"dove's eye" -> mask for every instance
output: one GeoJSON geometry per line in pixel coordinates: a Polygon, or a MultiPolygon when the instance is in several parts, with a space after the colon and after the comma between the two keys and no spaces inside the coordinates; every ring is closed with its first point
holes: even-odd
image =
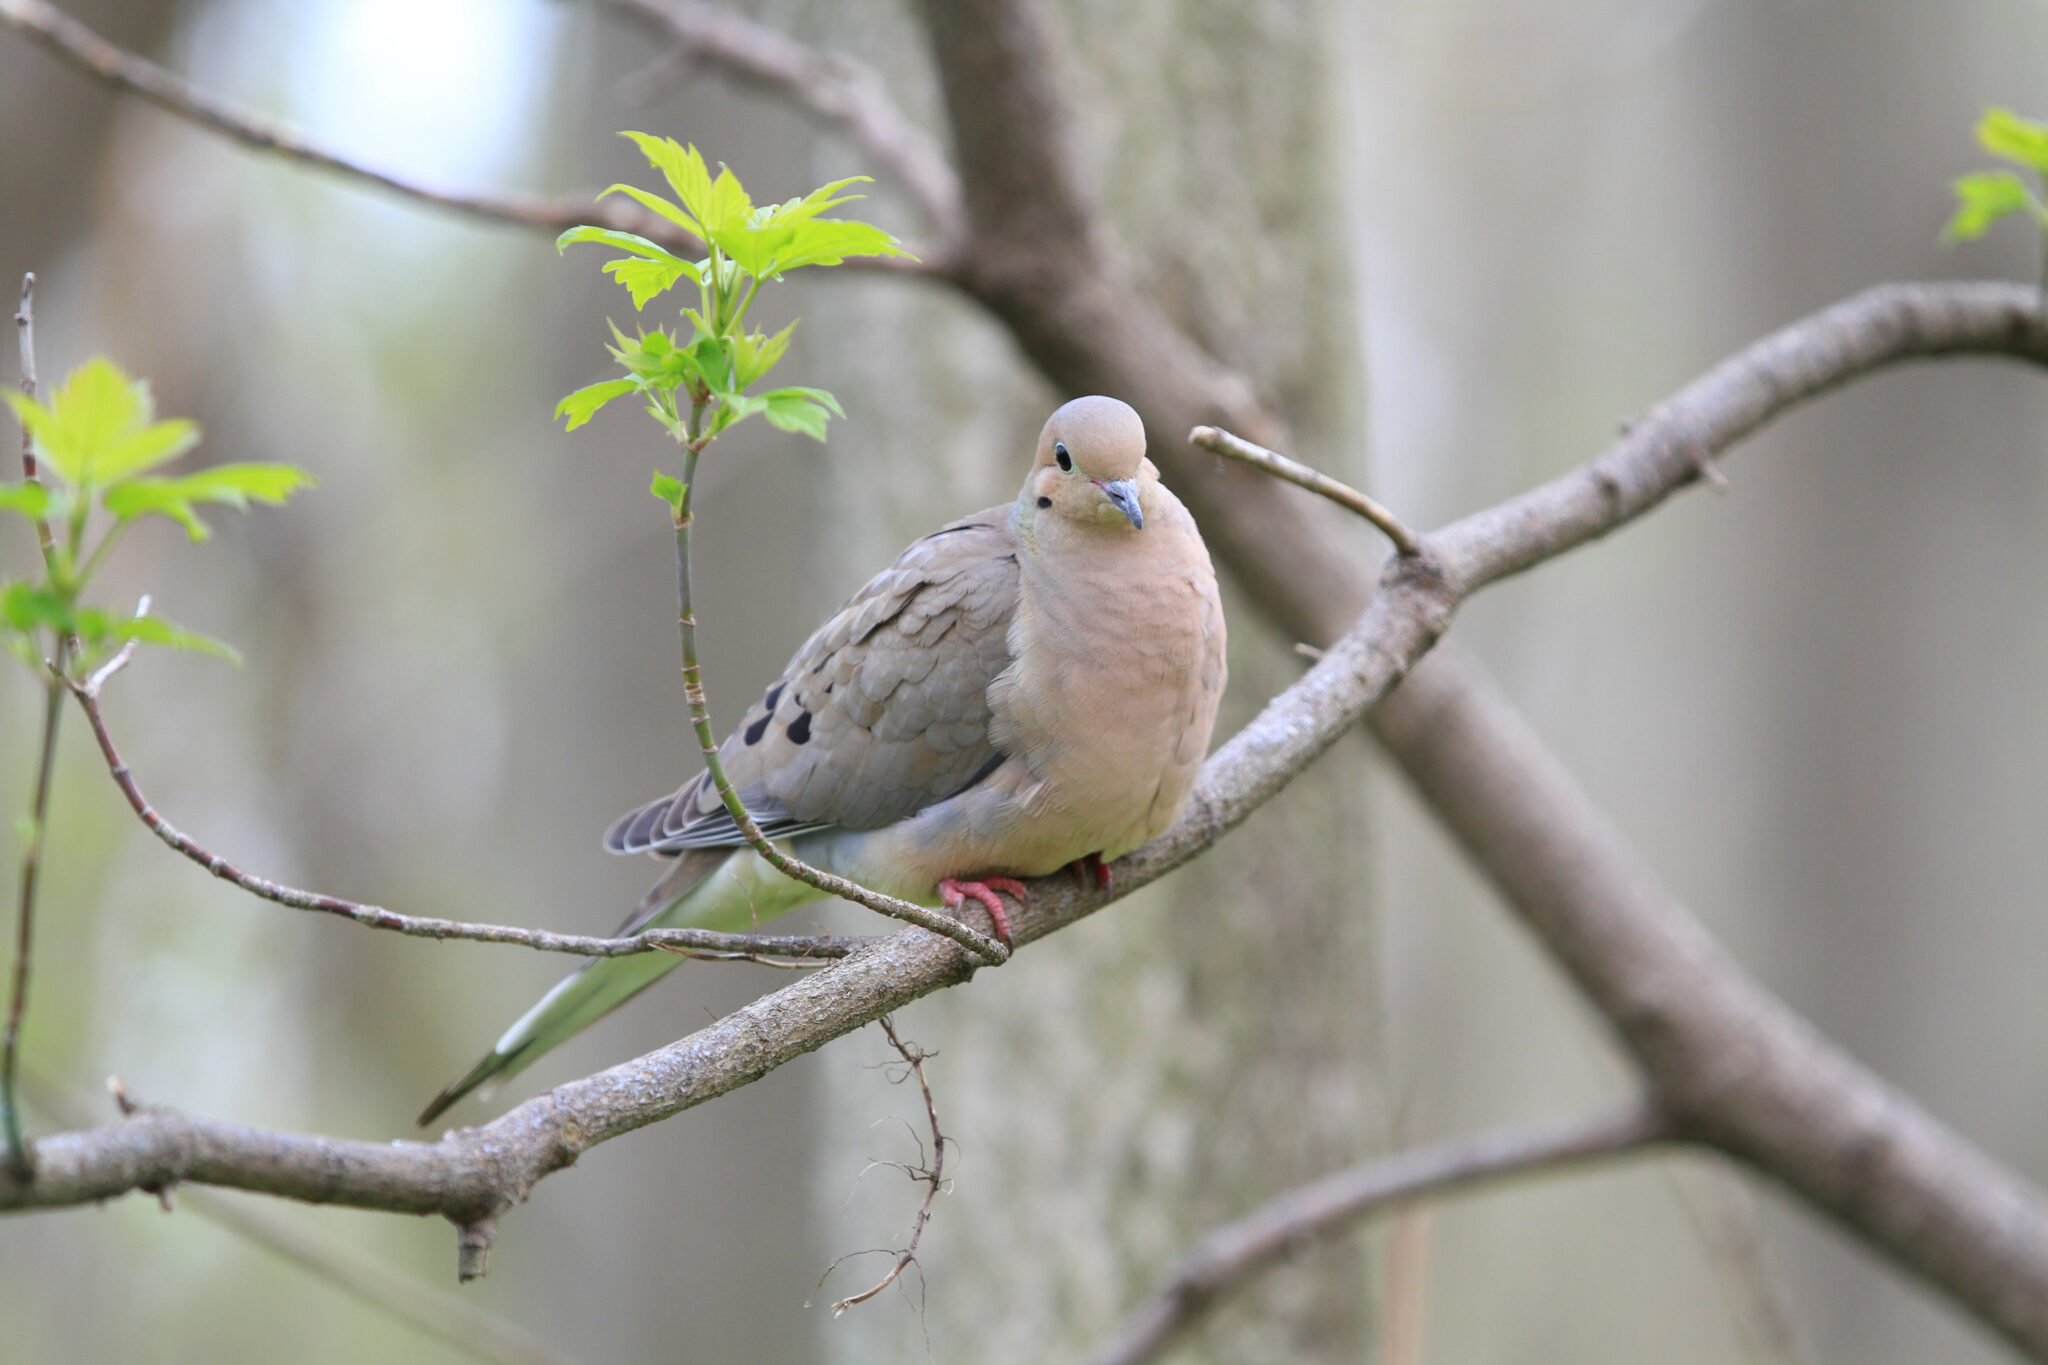
{"type": "Polygon", "coordinates": [[[1055,454],[1058,467],[1064,472],[1070,472],[1073,466],[1071,455],[1063,442],[1055,444],[1055,454]]]}

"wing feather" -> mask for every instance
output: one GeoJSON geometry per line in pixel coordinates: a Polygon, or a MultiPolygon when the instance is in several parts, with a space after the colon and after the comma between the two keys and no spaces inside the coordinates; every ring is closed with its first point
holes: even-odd
{"type": "MultiPolygon", "coordinates": [[[[720,748],[721,759],[746,808],[769,836],[782,838],[834,827],[865,829],[883,827],[956,794],[991,772],[1002,756],[989,737],[988,686],[1011,662],[1007,635],[1018,597],[1018,571],[1006,505],[962,519],[915,543],[818,628],[720,748]]],[[[622,816],[606,835],[607,848],[624,853],[730,847],[743,841],[705,773],[678,791],[622,816]]]]}

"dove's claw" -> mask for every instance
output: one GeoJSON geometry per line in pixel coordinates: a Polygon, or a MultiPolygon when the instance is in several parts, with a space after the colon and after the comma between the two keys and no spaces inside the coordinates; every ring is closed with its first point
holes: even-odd
{"type": "Polygon", "coordinates": [[[1012,934],[1008,917],[997,892],[1004,891],[1014,896],[1021,904],[1029,899],[1023,882],[1008,877],[992,876],[977,880],[943,879],[938,884],[937,889],[946,908],[956,913],[969,897],[978,900],[988,910],[997,938],[1006,946],[1012,946],[1012,934]]]}

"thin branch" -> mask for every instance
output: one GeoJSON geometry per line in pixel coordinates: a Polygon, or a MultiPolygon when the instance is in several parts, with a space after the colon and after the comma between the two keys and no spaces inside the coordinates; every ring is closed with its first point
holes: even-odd
{"type": "Polygon", "coordinates": [[[1245,463],[1323,497],[1359,515],[1385,533],[1402,555],[1413,556],[1422,552],[1418,538],[1392,512],[1368,496],[1304,464],[1214,426],[1197,426],[1189,433],[1189,442],[1210,452],[1245,463]]]}
{"type": "MultiPolygon", "coordinates": [[[[38,384],[34,347],[33,300],[36,277],[32,271],[24,274],[14,320],[17,332],[17,347],[20,366],[20,388],[25,397],[36,398],[38,384]]],[[[38,466],[33,451],[33,439],[27,423],[23,421],[21,436],[21,463],[25,482],[38,482],[38,466]]],[[[34,520],[40,549],[46,566],[54,562],[54,536],[47,516],[38,515],[34,520]]]]}
{"type": "MultiPolygon", "coordinates": [[[[0,0],[0,22],[32,39],[75,68],[103,82],[139,96],[167,112],[250,148],[472,219],[554,234],[588,223],[634,232],[674,251],[693,254],[703,251],[702,242],[670,222],[617,197],[596,201],[517,194],[483,194],[434,185],[358,163],[273,120],[224,100],[147,60],[112,43],[44,0],[0,0]]],[[[859,258],[848,263],[853,268],[923,274],[928,268],[915,258],[859,258]]]]}
{"type": "Polygon", "coordinates": [[[17,1179],[28,1180],[33,1174],[32,1153],[24,1138],[17,1089],[20,1033],[25,1014],[31,975],[34,913],[63,694],[61,686],[52,679],[45,683],[45,705],[38,764],[29,813],[23,831],[15,941],[4,1040],[0,1040],[0,1122],[4,1122],[7,1168],[17,1179]]]}
{"type": "Polygon", "coordinates": [[[1656,1109],[1647,1100],[1615,1115],[1560,1125],[1501,1131],[1449,1141],[1362,1164],[1282,1194],[1245,1217],[1210,1232],[1089,1361],[1089,1365],[1138,1365],[1155,1357],[1243,1283],[1316,1242],[1350,1229],[1360,1220],[1391,1208],[1510,1177],[1553,1173],[1599,1159],[1629,1154],[1673,1136],[1656,1109]]]}
{"type": "Polygon", "coordinates": [[[835,1302],[831,1308],[834,1318],[885,1291],[914,1262],[922,1234],[928,1224],[935,1199],[943,1187],[944,1152],[947,1140],[941,1129],[931,1088],[923,1064],[931,1056],[915,1044],[906,1044],[899,1038],[889,1017],[885,1016],[877,1021],[891,1045],[903,1059],[919,1085],[932,1139],[932,1157],[928,1166],[918,1169],[906,1168],[907,1173],[926,1186],[925,1195],[913,1221],[907,1242],[886,1274],[869,1288],[835,1302]]]}
{"type": "MultiPolygon", "coordinates": [[[[131,662],[139,645],[139,640],[130,639],[110,658],[89,676],[81,686],[84,693],[97,701],[105,685],[131,662]]],[[[144,593],[138,600],[134,618],[141,619],[148,615],[151,604],[151,597],[144,593]]]]}
{"type": "MultiPolygon", "coordinates": [[[[61,687],[53,677],[45,681],[45,703],[38,768],[22,843],[14,952],[4,1035],[0,1040],[0,1129],[4,1129],[6,1168],[20,1180],[32,1177],[33,1156],[24,1136],[17,1085],[20,1038],[31,980],[34,913],[61,710],[61,687]]],[[[24,276],[16,319],[22,393],[33,400],[37,387],[33,332],[33,273],[24,276]]],[[[34,481],[37,473],[27,421],[22,422],[22,461],[25,480],[34,481]]],[[[36,527],[46,565],[52,562],[55,553],[51,529],[46,518],[36,517],[36,527]]],[[[57,666],[61,669],[67,656],[68,640],[57,642],[57,666]]]]}
{"type": "Polygon", "coordinates": [[[687,928],[655,929],[624,937],[588,936],[399,914],[386,908],[294,888],[251,874],[177,830],[147,800],[116,746],[100,705],[96,673],[94,681],[70,687],[84,713],[114,780],[137,817],[166,845],[214,875],[255,896],[291,908],[340,916],[366,926],[416,937],[518,945],[540,951],[591,957],[617,957],[658,950],[717,960],[810,960],[842,958],[870,941],[862,938],[734,934],[687,928]]]}
{"type": "Polygon", "coordinates": [[[840,53],[819,50],[730,9],[693,0],[601,0],[606,5],[642,19],[676,43],[672,58],[711,64],[725,74],[782,99],[848,137],[886,178],[905,190],[931,224],[937,245],[919,250],[928,268],[942,272],[965,238],[966,218],[960,183],[937,140],[906,115],[877,71],[840,53]]]}
{"type": "Polygon", "coordinates": [[[985,963],[997,967],[1009,959],[1011,948],[961,921],[819,869],[778,847],[765,835],[727,777],[711,721],[697,651],[692,589],[690,549],[697,462],[709,437],[698,434],[706,403],[694,403],[683,451],[682,495],[673,512],[681,667],[689,716],[706,768],[725,810],[751,848],[777,871],[814,888],[953,940],[985,963]]]}

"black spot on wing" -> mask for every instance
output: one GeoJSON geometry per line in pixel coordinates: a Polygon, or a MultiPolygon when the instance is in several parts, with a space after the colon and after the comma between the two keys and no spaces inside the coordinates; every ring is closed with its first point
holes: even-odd
{"type": "Polygon", "coordinates": [[[764,714],[744,729],[743,737],[744,743],[749,746],[757,744],[762,738],[772,718],[771,714],[764,714]]]}
{"type": "Polygon", "coordinates": [[[780,680],[768,690],[763,699],[763,707],[765,711],[772,714],[778,705],[787,680],[780,680]]]}
{"type": "Polygon", "coordinates": [[[805,709],[787,728],[786,733],[791,742],[799,745],[806,744],[811,736],[811,713],[805,709]]]}

